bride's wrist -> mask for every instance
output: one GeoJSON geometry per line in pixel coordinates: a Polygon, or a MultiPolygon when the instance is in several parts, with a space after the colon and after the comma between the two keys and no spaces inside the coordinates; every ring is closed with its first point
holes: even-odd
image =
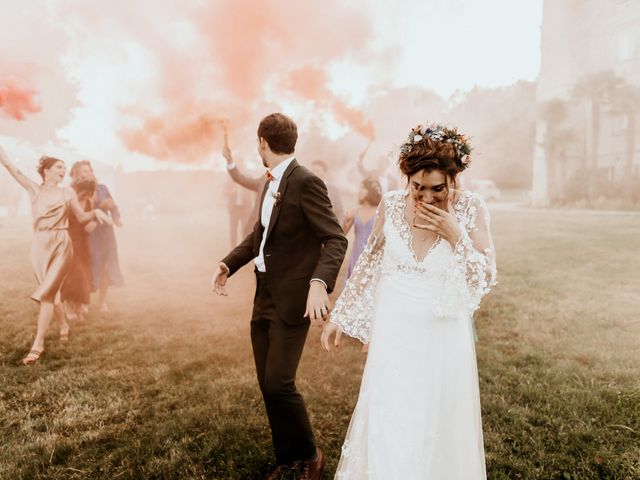
{"type": "Polygon", "coordinates": [[[449,236],[447,239],[452,247],[454,250],[460,240],[461,236],[461,233],[459,232],[455,232],[454,234],[449,236]]]}

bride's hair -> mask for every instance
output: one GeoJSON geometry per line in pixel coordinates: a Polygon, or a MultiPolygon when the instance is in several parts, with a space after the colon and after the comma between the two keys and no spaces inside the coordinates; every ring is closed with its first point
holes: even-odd
{"type": "Polygon", "coordinates": [[[400,148],[400,153],[398,163],[400,169],[408,178],[422,170],[439,170],[443,172],[454,181],[458,174],[467,168],[470,162],[471,147],[466,137],[458,133],[456,129],[445,127],[441,125],[419,125],[411,131],[407,140],[400,148]]]}
{"type": "Polygon", "coordinates": [[[58,162],[63,162],[59,159],[54,157],[42,156],[39,160],[37,171],[41,177],[44,182],[45,177],[44,172],[50,168],[58,162]]]}

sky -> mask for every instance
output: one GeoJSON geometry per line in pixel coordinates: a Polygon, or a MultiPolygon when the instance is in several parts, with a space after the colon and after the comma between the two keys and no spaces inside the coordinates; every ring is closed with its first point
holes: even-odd
{"type": "Polygon", "coordinates": [[[320,2],[299,2],[292,0],[151,0],[98,2],[82,0],[0,0],[0,144],[18,161],[35,164],[42,153],[74,161],[83,157],[131,170],[164,168],[221,167],[222,120],[228,120],[232,142],[245,152],[254,147],[256,125],[263,115],[280,109],[296,119],[304,136],[318,130],[331,141],[351,134],[374,139],[379,119],[367,117],[366,107],[373,93],[411,85],[433,91],[446,99],[477,86],[489,88],[511,84],[520,79],[535,80],[538,74],[542,0],[409,0],[394,2],[378,0],[324,0],[320,2]]]}

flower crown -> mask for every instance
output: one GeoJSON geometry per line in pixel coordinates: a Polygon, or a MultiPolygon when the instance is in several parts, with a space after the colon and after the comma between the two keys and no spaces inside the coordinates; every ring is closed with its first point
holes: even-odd
{"type": "Polygon", "coordinates": [[[421,124],[413,128],[409,134],[406,142],[401,146],[400,151],[403,154],[408,154],[415,144],[419,143],[425,138],[429,138],[434,141],[450,143],[456,150],[457,160],[464,169],[470,164],[470,156],[472,149],[468,137],[458,132],[457,128],[453,127],[447,127],[443,125],[430,123],[432,124],[421,124]]]}

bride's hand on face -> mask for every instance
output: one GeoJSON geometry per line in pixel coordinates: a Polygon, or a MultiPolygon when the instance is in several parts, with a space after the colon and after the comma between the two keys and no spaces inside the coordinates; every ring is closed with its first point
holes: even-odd
{"type": "Polygon", "coordinates": [[[416,202],[415,218],[414,225],[417,228],[430,231],[436,233],[449,242],[454,249],[461,236],[461,232],[450,201],[447,201],[447,210],[441,209],[433,205],[422,202],[416,202]]]}
{"type": "Polygon", "coordinates": [[[337,349],[340,345],[340,342],[342,334],[343,333],[340,327],[333,323],[327,322],[323,328],[321,339],[321,343],[324,350],[328,352],[330,349],[331,335],[335,333],[334,345],[337,349]]]}

